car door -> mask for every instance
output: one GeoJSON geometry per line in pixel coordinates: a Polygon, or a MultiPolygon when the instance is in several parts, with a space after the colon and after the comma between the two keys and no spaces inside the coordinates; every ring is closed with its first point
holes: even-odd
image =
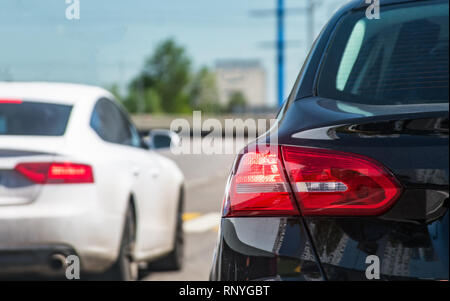
{"type": "Polygon", "coordinates": [[[97,132],[102,139],[113,144],[108,150],[114,159],[111,164],[120,166],[120,172],[125,172],[131,180],[130,187],[130,193],[133,197],[136,208],[137,229],[136,246],[136,258],[141,259],[159,251],[169,248],[171,239],[166,219],[167,211],[167,206],[164,201],[164,197],[162,169],[157,155],[143,144],[137,130],[122,108],[109,99],[101,98],[97,104],[91,124],[93,128],[103,128],[97,132]]]}

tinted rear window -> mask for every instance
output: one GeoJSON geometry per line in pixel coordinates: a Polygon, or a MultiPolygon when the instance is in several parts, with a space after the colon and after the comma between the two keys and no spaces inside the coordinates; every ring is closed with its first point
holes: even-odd
{"type": "Polygon", "coordinates": [[[449,74],[448,60],[449,42],[449,7],[447,2],[441,2],[400,5],[381,7],[379,20],[366,18],[364,10],[351,13],[344,18],[338,27],[326,56],[318,81],[318,95],[322,97],[359,103],[377,105],[439,103],[448,102],[449,74]]]}
{"type": "Polygon", "coordinates": [[[71,106],[55,104],[32,102],[8,103],[2,103],[0,99],[0,135],[17,135],[40,136],[60,136],[64,135],[72,108],[71,106]]]}

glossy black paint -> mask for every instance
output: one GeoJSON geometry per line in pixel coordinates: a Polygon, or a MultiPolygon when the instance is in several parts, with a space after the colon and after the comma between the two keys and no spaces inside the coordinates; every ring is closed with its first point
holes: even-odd
{"type": "Polygon", "coordinates": [[[306,229],[301,220],[295,217],[291,218],[265,217],[261,218],[228,218],[222,220],[220,238],[217,249],[216,259],[211,274],[211,279],[217,280],[324,280],[311,244],[306,233],[306,229]]]}
{"type": "MultiPolygon", "coordinates": [[[[391,209],[383,215],[375,217],[327,217],[235,218],[223,219],[211,274],[211,280],[254,280],[258,279],[289,280],[366,280],[365,272],[367,265],[365,261],[368,255],[377,255],[380,259],[381,280],[436,279],[449,279],[449,208],[449,142],[448,138],[449,104],[424,105],[374,106],[349,103],[315,97],[314,81],[322,56],[335,25],[342,16],[352,9],[358,9],[364,1],[355,1],[348,4],[335,14],[317,40],[301,72],[289,99],[280,112],[278,126],[256,143],[270,142],[275,135],[279,144],[329,149],[359,154],[372,158],[388,168],[401,183],[403,193],[391,209]]],[[[396,3],[407,1],[381,1],[381,4],[396,3]]]]}

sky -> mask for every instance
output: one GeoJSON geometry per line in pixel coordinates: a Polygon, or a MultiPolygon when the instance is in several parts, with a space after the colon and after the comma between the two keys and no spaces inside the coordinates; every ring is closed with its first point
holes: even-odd
{"type": "MultiPolygon", "coordinates": [[[[70,20],[66,19],[67,0],[0,0],[0,80],[29,81],[56,81],[82,83],[108,87],[115,83],[123,88],[140,71],[146,58],[150,55],[158,43],[170,37],[185,47],[194,64],[194,69],[206,66],[213,68],[216,61],[223,59],[258,59],[267,72],[267,92],[269,105],[276,103],[276,53],[271,44],[276,39],[275,17],[269,15],[265,17],[255,17],[250,13],[255,10],[274,9],[277,0],[84,0],[80,0],[80,20],[70,20]]],[[[290,91],[309,49],[306,36],[306,17],[301,14],[289,14],[286,18],[286,39],[292,42],[286,50],[286,72],[285,95],[290,91]]],[[[343,0],[315,0],[321,3],[315,15],[315,34],[317,34],[343,0]]],[[[298,8],[306,6],[307,0],[285,0],[287,8],[298,8]]]]}

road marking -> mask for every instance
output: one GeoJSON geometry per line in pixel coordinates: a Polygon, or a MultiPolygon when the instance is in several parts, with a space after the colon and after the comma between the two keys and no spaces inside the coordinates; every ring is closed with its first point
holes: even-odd
{"type": "Polygon", "coordinates": [[[192,220],[202,215],[200,214],[202,213],[196,212],[186,212],[188,213],[184,213],[182,218],[184,222],[192,220]]]}
{"type": "Polygon", "coordinates": [[[217,212],[211,212],[198,217],[187,221],[183,224],[183,228],[184,232],[189,233],[200,233],[208,231],[214,229],[219,226],[221,218],[221,214],[217,212]]]}

